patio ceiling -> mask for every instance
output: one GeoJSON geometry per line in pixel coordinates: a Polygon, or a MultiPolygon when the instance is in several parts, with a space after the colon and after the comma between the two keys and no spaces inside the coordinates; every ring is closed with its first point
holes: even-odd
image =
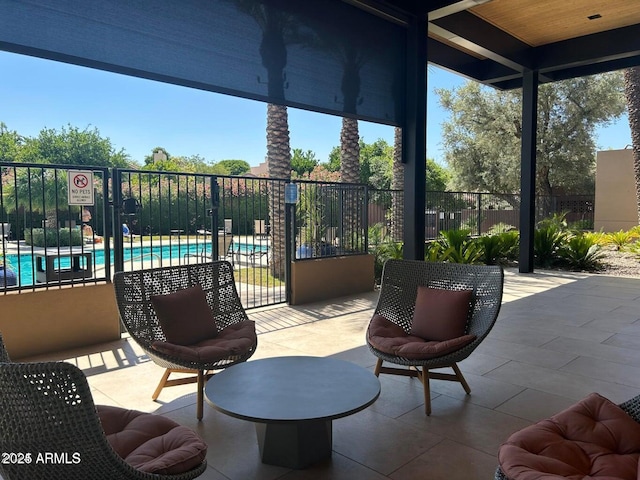
{"type": "Polygon", "coordinates": [[[386,0],[386,5],[420,15],[428,14],[428,62],[477,81],[503,89],[522,87],[522,73],[527,70],[539,70],[541,83],[621,69],[640,64],[640,7],[636,0],[475,0],[422,2],[414,0],[386,0]]]}

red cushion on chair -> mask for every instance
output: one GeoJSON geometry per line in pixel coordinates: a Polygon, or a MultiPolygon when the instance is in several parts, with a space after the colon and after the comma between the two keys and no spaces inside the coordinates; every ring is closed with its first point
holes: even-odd
{"type": "Polygon", "coordinates": [[[128,410],[116,407],[100,405],[96,407],[109,444],[122,459],[138,470],[150,473],[167,475],[184,473],[197,467],[205,460],[207,449],[207,445],[196,433],[166,417],[133,410],[128,410]]]}
{"type": "Polygon", "coordinates": [[[229,326],[219,332],[215,338],[205,340],[188,346],[176,344],[169,342],[156,341],[152,343],[152,348],[161,353],[197,363],[212,363],[230,357],[243,355],[248,352],[257,341],[255,329],[255,322],[251,320],[245,320],[229,326]]]}
{"type": "Polygon", "coordinates": [[[369,325],[368,334],[369,342],[375,349],[388,354],[409,359],[424,359],[442,356],[457,350],[470,343],[477,337],[474,335],[465,335],[444,341],[429,341],[417,336],[407,334],[402,328],[380,315],[375,314],[369,325]]]}
{"type": "Polygon", "coordinates": [[[640,458],[640,425],[618,406],[596,393],[591,393],[588,397],[559,413],[515,433],[500,447],[498,456],[501,468],[508,478],[527,480],[536,480],[541,478],[598,479],[611,479],[636,480],[638,473],[638,462],[640,458]]]}
{"type": "Polygon", "coordinates": [[[411,331],[411,335],[417,336],[427,340],[436,341],[445,341],[460,337],[464,335],[469,313],[472,294],[471,290],[457,290],[435,289],[419,285],[417,293],[411,331]]]}
{"type": "Polygon", "coordinates": [[[156,295],[150,297],[159,321],[168,342],[178,345],[192,345],[210,338],[216,337],[218,332],[213,314],[207,302],[206,296],[200,285],[196,285],[167,295],[156,295]]]}

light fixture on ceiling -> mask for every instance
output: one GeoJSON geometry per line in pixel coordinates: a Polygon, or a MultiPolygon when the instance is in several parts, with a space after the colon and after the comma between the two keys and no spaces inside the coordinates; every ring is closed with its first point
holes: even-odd
{"type": "Polygon", "coordinates": [[[450,5],[431,11],[428,15],[428,20],[431,21],[450,15],[451,15],[489,2],[493,0],[461,0],[450,5]]]}

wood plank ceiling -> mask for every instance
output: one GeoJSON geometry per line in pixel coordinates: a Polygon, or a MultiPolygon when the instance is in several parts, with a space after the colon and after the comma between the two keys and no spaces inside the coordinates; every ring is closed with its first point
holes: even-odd
{"type": "Polygon", "coordinates": [[[428,18],[428,50],[429,62],[486,84],[505,89],[521,87],[523,71],[538,70],[541,83],[640,65],[640,0],[432,0],[428,2],[417,0],[385,0],[386,5],[428,18]]]}

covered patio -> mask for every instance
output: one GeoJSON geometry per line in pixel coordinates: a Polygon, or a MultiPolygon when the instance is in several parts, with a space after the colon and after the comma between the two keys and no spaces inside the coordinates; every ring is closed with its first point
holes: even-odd
{"type": "MultiPolygon", "coordinates": [[[[640,278],[543,271],[526,275],[509,268],[505,273],[505,289],[502,309],[495,327],[477,351],[460,364],[473,392],[467,397],[460,385],[432,380],[433,415],[425,416],[421,384],[414,379],[381,375],[382,391],[379,399],[366,410],[334,422],[333,459],[305,470],[290,470],[261,463],[253,424],[219,413],[206,405],[202,423],[195,419],[195,393],[190,385],[165,390],[155,404],[149,396],[161,372],[128,338],[91,348],[24,360],[65,360],[80,366],[88,377],[96,403],[161,413],[197,431],[209,444],[207,471],[200,478],[213,480],[280,479],[468,479],[493,478],[498,447],[512,432],[559,411],[594,391],[620,403],[640,393],[640,278]]],[[[372,369],[376,361],[365,345],[365,332],[377,298],[375,293],[298,307],[279,306],[250,311],[250,318],[258,323],[259,345],[255,358],[295,355],[332,356],[372,369]]]]}

